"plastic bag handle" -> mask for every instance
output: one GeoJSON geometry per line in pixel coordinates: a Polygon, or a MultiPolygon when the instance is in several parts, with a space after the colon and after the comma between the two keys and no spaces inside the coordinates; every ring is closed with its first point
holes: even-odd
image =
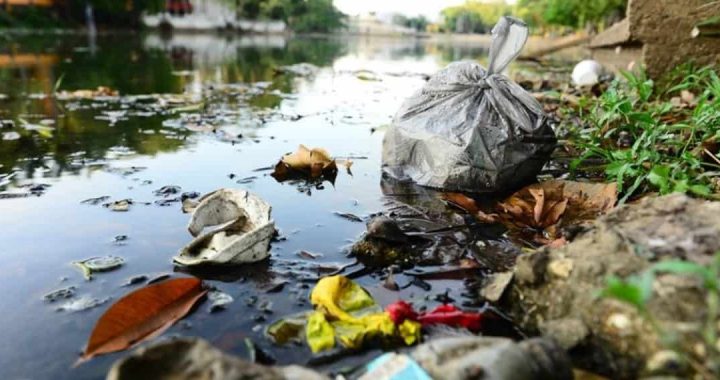
{"type": "Polygon", "coordinates": [[[523,21],[513,17],[503,16],[498,22],[492,30],[492,42],[489,55],[490,62],[487,72],[488,76],[493,74],[502,72],[521,52],[529,36],[529,31],[527,26],[523,21]]]}

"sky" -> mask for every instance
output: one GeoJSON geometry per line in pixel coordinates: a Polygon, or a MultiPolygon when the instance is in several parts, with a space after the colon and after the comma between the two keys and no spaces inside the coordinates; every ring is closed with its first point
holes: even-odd
{"type": "Polygon", "coordinates": [[[370,12],[385,13],[399,13],[411,16],[423,15],[432,20],[437,18],[441,10],[447,7],[465,3],[465,0],[335,0],[334,2],[337,8],[343,12],[349,15],[365,14],[370,12]]]}

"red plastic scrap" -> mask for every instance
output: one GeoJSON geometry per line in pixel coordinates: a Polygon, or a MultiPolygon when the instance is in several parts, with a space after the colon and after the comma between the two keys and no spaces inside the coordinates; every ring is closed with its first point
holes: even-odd
{"type": "Polygon", "coordinates": [[[474,313],[464,312],[453,305],[442,305],[429,312],[423,313],[417,313],[409,304],[404,301],[399,301],[386,306],[386,311],[395,324],[399,324],[408,319],[419,322],[424,326],[440,324],[456,327],[463,327],[473,331],[477,331],[481,329],[483,315],[480,313],[474,313]]]}

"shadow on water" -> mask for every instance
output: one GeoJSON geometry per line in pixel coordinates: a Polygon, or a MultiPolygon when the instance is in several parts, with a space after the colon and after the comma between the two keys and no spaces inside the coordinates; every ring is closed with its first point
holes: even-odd
{"type": "MultiPolygon", "coordinates": [[[[72,313],[56,311],[58,305],[43,302],[44,293],[75,285],[79,296],[117,300],[134,287],[122,286],[135,276],[196,276],[235,298],[224,311],[210,313],[207,300],[164,335],[200,336],[229,352],[247,356],[244,338],[250,338],[279,364],[308,363],[311,354],[305,346],[274,346],[263,334],[264,327],[278,318],[312,308],[307,297],[319,277],[339,272],[353,277],[384,305],[404,298],[425,309],[450,301],[470,310],[486,310],[476,293],[485,273],[506,268],[518,250],[503,237],[504,230],[477,225],[462,212],[448,207],[434,191],[384,180],[380,171],[382,132],[403,100],[424,83],[425,78],[452,60],[484,58],[485,48],[419,40],[256,37],[240,38],[206,35],[176,35],[169,39],[156,35],[101,35],[92,51],[83,36],[15,36],[0,48],[0,192],[38,195],[0,200],[3,249],[0,253],[0,332],[6,343],[0,347],[0,379],[101,379],[113,361],[128,353],[101,356],[78,368],[70,368],[105,306],[72,313]],[[178,186],[182,192],[206,193],[221,187],[244,188],[261,196],[273,206],[273,217],[280,232],[268,261],[237,268],[174,269],[170,258],[192,238],[186,231],[187,215],[180,212],[180,201],[153,192],[166,185],[178,186]],[[418,256],[392,267],[375,265],[351,254],[371,218],[383,213],[399,220],[403,228],[426,240],[418,246],[418,256]],[[341,170],[332,183],[276,182],[269,171],[283,154],[296,150],[299,144],[322,147],[339,157],[353,157],[352,173],[341,170]],[[127,263],[120,269],[98,275],[94,281],[86,282],[70,262],[103,255],[121,255],[127,263]],[[277,67],[304,62],[318,66],[320,71],[306,78],[277,73],[277,67]],[[464,259],[479,263],[470,276],[438,276],[431,273],[455,267],[464,259]],[[127,212],[114,212],[101,204],[126,199],[132,200],[127,212]],[[73,90],[95,90],[101,86],[110,87],[103,96],[73,97],[73,90]],[[390,270],[396,271],[397,292],[382,286],[390,270]],[[377,80],[366,80],[357,73],[372,70],[377,80]],[[69,97],[52,96],[55,90],[68,92],[69,97]]],[[[318,368],[334,369],[363,362],[362,354],[336,362],[336,358],[311,360],[318,368]]],[[[487,333],[517,336],[511,325],[498,316],[487,333]]]]}

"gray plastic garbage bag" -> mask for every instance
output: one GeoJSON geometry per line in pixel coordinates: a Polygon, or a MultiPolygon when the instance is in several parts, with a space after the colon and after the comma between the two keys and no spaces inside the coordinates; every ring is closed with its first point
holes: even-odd
{"type": "Polygon", "coordinates": [[[556,142],[553,130],[548,124],[541,105],[526,91],[506,77],[500,74],[520,52],[528,37],[528,28],[522,21],[504,16],[492,30],[493,39],[490,51],[490,63],[487,71],[475,62],[454,62],[432,77],[424,87],[405,102],[396,115],[383,141],[383,167],[385,172],[398,179],[411,179],[421,186],[473,192],[504,190],[519,186],[534,179],[553,151],[556,142]]]}

